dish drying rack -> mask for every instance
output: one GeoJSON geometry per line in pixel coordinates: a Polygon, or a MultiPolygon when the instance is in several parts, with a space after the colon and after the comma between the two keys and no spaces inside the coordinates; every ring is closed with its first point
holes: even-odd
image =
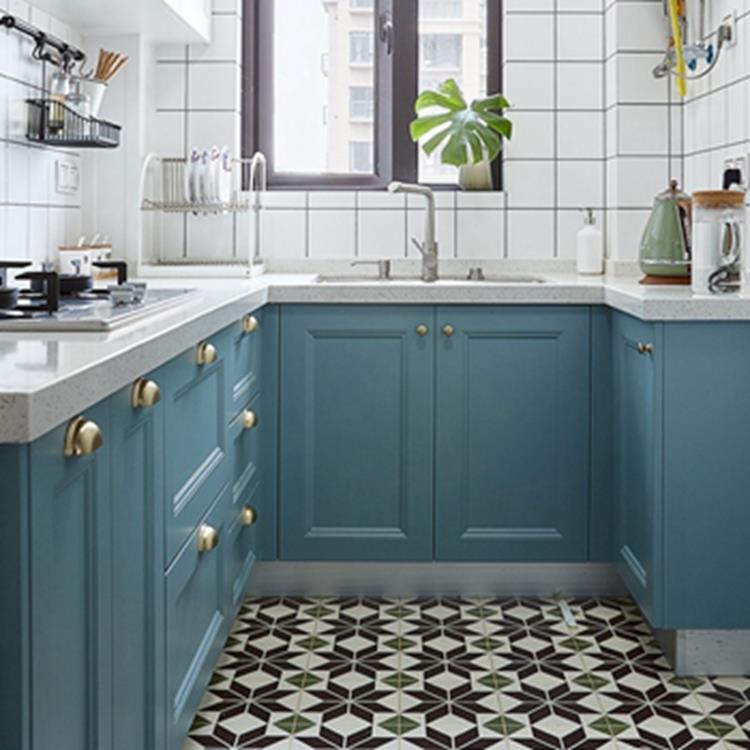
{"type": "Polygon", "coordinates": [[[259,275],[264,269],[260,254],[260,238],[259,215],[261,208],[261,194],[266,188],[266,159],[260,152],[249,158],[232,158],[230,197],[229,201],[211,200],[193,201],[189,199],[188,173],[188,159],[184,157],[169,157],[150,153],[144,160],[141,172],[139,192],[139,221],[138,274],[142,276],[184,276],[217,277],[236,276],[249,277],[259,275]],[[249,239],[247,246],[230,258],[204,258],[188,253],[181,257],[176,255],[170,230],[177,223],[184,229],[192,216],[196,222],[203,218],[217,217],[234,222],[235,251],[237,251],[237,237],[246,234],[249,239]],[[240,222],[247,222],[247,232],[240,231],[240,222]],[[145,246],[148,234],[152,240],[148,252],[145,246]]]}

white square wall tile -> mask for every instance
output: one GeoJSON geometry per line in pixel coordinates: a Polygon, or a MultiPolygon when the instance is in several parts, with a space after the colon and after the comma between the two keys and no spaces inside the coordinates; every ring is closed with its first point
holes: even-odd
{"type": "Polygon", "coordinates": [[[465,192],[455,192],[456,206],[457,209],[497,209],[504,207],[505,203],[505,193],[498,191],[465,191],[465,192]]]}
{"type": "Polygon", "coordinates": [[[356,246],[356,222],[354,210],[317,210],[309,212],[309,253],[310,257],[322,259],[341,258],[354,258],[356,246]]]}
{"type": "Polygon", "coordinates": [[[616,46],[618,51],[649,51],[660,50],[665,47],[669,33],[669,28],[665,18],[662,4],[648,0],[631,0],[626,3],[619,3],[615,4],[616,20],[616,46]]]}
{"type": "Polygon", "coordinates": [[[512,62],[505,64],[503,72],[503,86],[513,107],[519,109],[548,109],[554,106],[555,63],[551,62],[512,62]]]}
{"type": "Polygon", "coordinates": [[[498,260],[503,258],[505,253],[504,222],[504,210],[477,210],[467,209],[456,211],[456,257],[463,259],[487,259],[498,260]]]}
{"type": "Polygon", "coordinates": [[[359,210],[358,215],[358,257],[365,258],[404,258],[406,254],[406,210],[388,210],[359,210]]]}
{"type": "Polygon", "coordinates": [[[506,143],[504,150],[505,156],[509,159],[554,158],[554,119],[555,115],[551,112],[515,112],[510,114],[515,126],[512,140],[506,143]]]}
{"type": "Polygon", "coordinates": [[[49,222],[49,215],[50,209],[43,207],[33,207],[29,209],[29,258],[36,264],[40,264],[45,261],[52,259],[55,255],[50,245],[49,222]]]}
{"type": "Polygon", "coordinates": [[[407,194],[401,193],[392,193],[384,190],[382,191],[357,191],[357,206],[361,209],[406,209],[407,194]]]}
{"type": "Polygon", "coordinates": [[[187,123],[186,134],[188,152],[193,148],[210,148],[214,145],[221,147],[228,146],[234,156],[239,156],[241,147],[241,116],[235,112],[201,112],[189,111],[187,115],[187,123]]]}
{"type": "Polygon", "coordinates": [[[601,14],[585,14],[577,13],[572,15],[558,14],[557,32],[558,58],[562,60],[602,60],[604,51],[603,46],[603,20],[601,14]]]}
{"type": "Polygon", "coordinates": [[[152,127],[148,128],[146,135],[148,139],[149,150],[166,157],[184,157],[186,153],[185,135],[187,112],[154,112],[151,116],[152,127]]]}
{"type": "MultiPolygon", "coordinates": [[[[439,258],[454,258],[456,254],[455,241],[455,232],[456,212],[452,210],[437,210],[436,215],[436,238],[439,248],[439,258]]],[[[407,233],[408,237],[407,254],[410,258],[421,258],[421,255],[412,242],[412,238],[416,238],[419,242],[423,241],[425,230],[425,211],[409,210],[407,214],[407,233]]]]}
{"type": "Polygon", "coordinates": [[[187,66],[183,63],[174,63],[158,62],[156,66],[155,102],[157,110],[181,110],[187,108],[187,66]]]}
{"type": "Polygon", "coordinates": [[[560,62],[557,66],[557,76],[558,86],[557,105],[560,110],[601,109],[604,103],[603,67],[601,63],[587,62],[560,62]]]}
{"type": "Polygon", "coordinates": [[[641,156],[660,155],[666,155],[669,151],[670,130],[669,125],[669,107],[665,105],[653,105],[631,106],[624,105],[618,108],[618,154],[623,155],[641,156]]]}
{"type": "Polygon", "coordinates": [[[356,193],[353,191],[313,191],[309,193],[308,202],[310,209],[354,209],[356,206],[356,193]]]}
{"type": "Polygon", "coordinates": [[[558,164],[558,206],[562,208],[582,208],[586,207],[601,208],[604,203],[604,180],[605,174],[603,161],[563,161],[558,164]]]}
{"type": "Polygon", "coordinates": [[[558,156],[562,158],[602,158],[604,154],[604,114],[600,112],[559,112],[558,117],[558,156]]]}
{"type": "Polygon", "coordinates": [[[6,218],[6,243],[5,254],[11,258],[16,258],[25,259],[29,258],[29,210],[28,206],[8,206],[6,218]]]}
{"type": "Polygon", "coordinates": [[[307,234],[307,213],[302,210],[268,210],[260,213],[260,230],[261,238],[260,251],[261,257],[292,258],[302,258],[306,256],[307,234]]]}
{"type": "Polygon", "coordinates": [[[191,63],[188,68],[188,108],[193,109],[224,110],[240,111],[240,66],[234,63],[191,63]]]}
{"type": "Polygon", "coordinates": [[[554,258],[555,248],[555,215],[553,211],[532,211],[511,210],[507,211],[508,230],[508,241],[507,254],[508,258],[517,260],[550,259],[554,258]]]}
{"type": "Polygon", "coordinates": [[[504,164],[504,174],[509,208],[555,208],[555,161],[512,161],[504,164]]]}
{"type": "Polygon", "coordinates": [[[508,61],[525,60],[552,60],[554,56],[554,22],[552,14],[528,14],[512,13],[505,16],[504,28],[505,32],[505,56],[508,61]]]}

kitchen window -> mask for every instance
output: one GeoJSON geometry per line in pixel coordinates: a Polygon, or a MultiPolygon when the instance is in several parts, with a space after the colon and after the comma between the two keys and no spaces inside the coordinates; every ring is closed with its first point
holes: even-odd
{"type": "MultiPolygon", "coordinates": [[[[259,149],[269,158],[269,187],[285,189],[348,188],[383,188],[393,179],[449,186],[456,185],[456,169],[443,167],[437,159],[428,159],[409,138],[409,125],[414,116],[413,104],[418,93],[451,77],[456,79],[469,100],[501,88],[501,0],[244,0],[243,151],[247,157],[259,149]],[[296,62],[295,75],[287,75],[290,58],[296,62]]],[[[499,189],[499,162],[494,182],[499,189]]]]}

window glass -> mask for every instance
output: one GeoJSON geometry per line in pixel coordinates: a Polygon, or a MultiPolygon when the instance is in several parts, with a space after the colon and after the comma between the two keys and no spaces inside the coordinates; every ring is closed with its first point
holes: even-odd
{"type": "Polygon", "coordinates": [[[268,0],[274,4],[273,51],[274,61],[273,96],[273,134],[274,168],[276,172],[318,175],[372,172],[374,132],[375,73],[374,66],[375,16],[372,0],[268,0]],[[348,145],[357,142],[357,159],[353,158],[354,151],[348,145]],[[289,74],[290,61],[294,62],[294,75],[289,74]]]}
{"type": "MultiPolygon", "coordinates": [[[[487,94],[487,9],[486,0],[421,0],[419,16],[419,91],[436,88],[441,82],[449,78],[454,78],[462,89],[468,101],[487,94]]],[[[423,182],[448,184],[456,182],[457,176],[455,167],[441,165],[439,150],[431,157],[427,157],[420,148],[419,155],[419,180],[423,182]]]]}

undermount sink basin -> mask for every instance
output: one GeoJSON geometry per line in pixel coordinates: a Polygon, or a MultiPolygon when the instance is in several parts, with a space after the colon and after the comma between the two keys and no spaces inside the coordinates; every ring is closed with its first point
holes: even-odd
{"type": "MultiPolygon", "coordinates": [[[[544,284],[548,281],[541,276],[518,274],[499,274],[495,275],[491,274],[482,279],[470,279],[465,276],[451,275],[443,276],[436,282],[429,283],[439,285],[443,283],[458,284],[499,284],[503,285],[524,284],[544,284]]],[[[359,284],[373,283],[377,284],[410,283],[425,283],[418,277],[395,277],[387,279],[379,279],[373,276],[351,275],[319,275],[315,281],[320,284],[346,284],[350,283],[359,284]]]]}

